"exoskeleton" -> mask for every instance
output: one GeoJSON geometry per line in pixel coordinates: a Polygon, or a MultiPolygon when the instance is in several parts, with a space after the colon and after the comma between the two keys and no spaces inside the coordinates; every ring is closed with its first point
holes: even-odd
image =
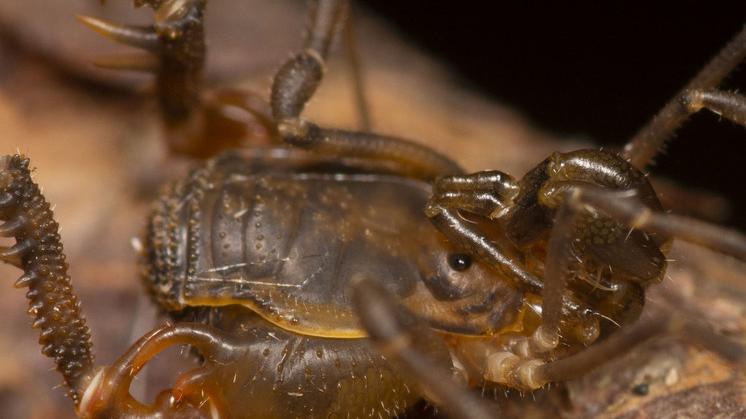
{"type": "MultiPolygon", "coordinates": [[[[152,27],[125,26],[85,17],[86,24],[115,40],[150,51],[150,58],[116,62],[116,66],[153,70],[168,143],[173,151],[196,156],[217,155],[163,191],[147,224],[142,255],[143,279],[150,295],[174,322],[147,333],[110,367],[94,368],[89,334],[71,286],[56,224],[48,205],[31,178],[27,158],[7,155],[0,162],[0,233],[18,240],[0,258],[25,270],[17,285],[26,286],[45,354],[54,358],[82,417],[299,417],[396,416],[424,397],[459,417],[486,418],[495,413],[466,389],[469,385],[491,385],[530,390],[577,376],[662,330],[688,328],[668,318],[639,322],[648,286],[662,281],[670,239],[682,237],[746,260],[746,239],[738,233],[666,214],[642,170],[662,144],[689,114],[705,107],[742,124],[746,123],[746,98],[714,87],[746,54],[746,30],[740,34],[620,153],[590,149],[551,155],[519,179],[497,170],[467,174],[451,159],[414,142],[370,133],[323,128],[301,117],[303,108],[320,84],[333,35],[343,26],[348,4],[340,0],[314,1],[305,46],[278,70],[272,87],[269,116],[245,92],[203,89],[200,78],[204,52],[202,21],[206,0],[141,0],[157,12],[152,27]],[[133,377],[155,355],[174,344],[188,344],[200,355],[201,366],[183,374],[151,404],[138,401],[128,393],[133,377]],[[235,147],[249,134],[225,108],[241,109],[267,126],[263,134],[279,147],[251,149],[235,147]]],[[[724,338],[709,346],[728,355],[742,356],[742,350],[724,338]]]]}

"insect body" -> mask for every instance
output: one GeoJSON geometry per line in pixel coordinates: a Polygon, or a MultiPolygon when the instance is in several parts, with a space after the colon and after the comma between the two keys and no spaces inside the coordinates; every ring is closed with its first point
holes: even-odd
{"type": "Polygon", "coordinates": [[[184,182],[174,186],[173,193],[164,196],[148,227],[146,268],[148,287],[165,308],[176,311],[190,306],[244,305],[285,330],[306,335],[335,338],[359,338],[365,335],[349,302],[349,282],[358,277],[376,277],[411,309],[424,313],[441,329],[475,334],[500,329],[505,321],[494,309],[514,311],[517,299],[506,285],[489,280],[489,276],[478,265],[453,269],[448,259],[456,250],[421,215],[431,187],[426,183],[397,176],[356,170],[355,166],[331,165],[306,156],[276,150],[269,158],[249,157],[231,153],[215,159],[184,182]],[[464,306],[484,303],[488,297],[497,304],[484,308],[490,310],[492,325],[482,315],[470,320],[457,314],[464,306]]]}
{"type": "MultiPolygon", "coordinates": [[[[146,282],[152,294],[178,321],[199,321],[217,329],[201,329],[188,323],[179,330],[192,342],[196,334],[207,333],[216,347],[194,344],[205,354],[204,366],[181,376],[175,389],[165,393],[155,407],[164,412],[202,407],[225,414],[246,409],[259,417],[318,416],[356,412],[398,414],[421,397],[415,382],[403,375],[371,347],[353,309],[349,283],[360,278],[373,278],[439,334],[450,337],[451,349],[460,352],[459,363],[483,363],[479,349],[487,344],[506,351],[536,330],[538,291],[523,287],[507,275],[500,277],[479,259],[471,260],[419,215],[433,193],[428,183],[370,170],[376,162],[349,164],[285,150],[258,152],[228,153],[213,160],[164,194],[149,224],[146,242],[146,282]]],[[[623,319],[619,312],[595,303],[582,312],[574,307],[576,317],[567,316],[563,328],[571,338],[566,342],[591,342],[598,334],[597,314],[623,319]]],[[[128,397],[102,406],[93,401],[107,384],[116,395],[129,387],[100,377],[80,396],[82,409],[97,411],[96,415],[135,414],[120,403],[135,403],[128,397]]],[[[13,191],[29,184],[25,165],[7,168],[9,203],[19,198],[13,191]]],[[[444,341],[436,340],[427,347],[426,356],[452,366],[451,353],[444,341]]],[[[507,188],[523,210],[539,205],[512,188],[507,188]]],[[[38,258],[33,251],[18,249],[30,262],[38,258]]],[[[568,156],[555,156],[555,160],[589,157],[579,153],[568,156]]],[[[154,338],[148,335],[134,353],[151,352],[140,347],[154,338]]],[[[637,309],[641,295],[632,293],[631,306],[637,309]]],[[[10,218],[10,226],[27,217],[23,213],[10,218]]],[[[21,285],[44,286],[43,282],[24,280],[21,285]]],[[[489,176],[509,182],[510,178],[494,172],[489,176]]],[[[126,372],[135,368],[125,355],[126,372]]],[[[443,205],[445,198],[441,196],[432,206],[443,205]]],[[[531,185],[532,174],[520,183],[531,185]]],[[[38,279],[32,267],[28,278],[38,279]]],[[[583,283],[573,285],[580,292],[583,283]]],[[[9,162],[24,163],[14,157],[9,162]]],[[[482,380],[479,373],[471,380],[482,380]]]]}
{"type": "MultiPolygon", "coordinates": [[[[227,368],[216,364],[221,378],[215,393],[227,398],[231,410],[246,403],[260,417],[276,417],[337,414],[353,411],[376,412],[387,415],[400,413],[420,397],[414,384],[404,379],[371,349],[352,306],[349,283],[361,277],[375,278],[412,310],[428,318],[431,326],[443,332],[487,337],[515,322],[523,294],[506,282],[494,282],[488,269],[475,263],[471,266],[455,266],[456,249],[420,215],[431,191],[427,183],[383,173],[376,173],[300,153],[277,150],[265,153],[232,153],[216,158],[165,194],[151,219],[146,240],[146,282],[153,296],[176,317],[204,321],[246,338],[241,343],[247,350],[227,368]],[[260,395],[271,386],[271,401],[258,408],[250,395],[260,395]],[[338,404],[352,396],[356,406],[338,404]],[[238,379],[238,384],[222,381],[238,379]]],[[[445,344],[433,346],[434,355],[450,363],[445,344]]]]}

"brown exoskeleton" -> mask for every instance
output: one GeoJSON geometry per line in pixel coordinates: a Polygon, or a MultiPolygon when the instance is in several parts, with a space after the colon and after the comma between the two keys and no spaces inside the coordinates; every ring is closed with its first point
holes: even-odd
{"type": "MultiPolygon", "coordinates": [[[[17,284],[28,287],[36,326],[42,328],[43,353],[54,357],[82,417],[143,417],[165,415],[279,417],[395,415],[424,395],[465,417],[484,417],[491,413],[452,385],[444,371],[455,367],[469,383],[492,382],[527,390],[577,375],[669,325],[663,321],[633,325],[642,308],[646,287],[661,280],[665,267],[664,251],[672,235],[701,242],[744,259],[744,237],[716,228],[663,215],[654,192],[640,171],[675,126],[701,104],[743,123],[742,98],[710,90],[743,56],[745,35],[740,34],[627,149],[623,156],[592,149],[550,156],[518,181],[499,171],[466,174],[448,158],[410,142],[372,134],[325,129],[300,118],[301,111],[320,82],[331,39],[344,14],[344,1],[324,1],[316,3],[306,47],[279,70],[271,93],[272,119],[268,134],[297,149],[227,151],[164,192],[148,224],[144,258],[145,281],[152,295],[178,322],[146,334],[115,365],[94,371],[87,330],[70,287],[59,237],[49,208],[28,175],[28,160],[15,156],[3,158],[0,178],[3,232],[19,242],[1,256],[26,271],[17,284]],[[129,394],[129,384],[138,370],[157,353],[174,343],[190,343],[203,357],[202,367],[184,374],[150,406],[137,402],[129,394]],[[618,325],[626,327],[598,343],[599,335],[609,335],[618,325]],[[379,345],[371,348],[367,334],[379,345]]],[[[178,151],[204,155],[234,145],[233,141],[210,143],[212,128],[244,135],[216,109],[231,102],[220,95],[199,93],[203,1],[145,1],[158,11],[154,28],[127,28],[87,18],[87,22],[115,39],[153,51],[158,60],[127,63],[143,67],[155,65],[167,131],[178,151]]]]}

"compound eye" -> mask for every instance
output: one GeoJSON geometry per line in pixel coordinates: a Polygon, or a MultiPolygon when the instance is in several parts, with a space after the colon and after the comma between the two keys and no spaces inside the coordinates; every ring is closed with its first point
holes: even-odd
{"type": "Polygon", "coordinates": [[[472,264],[472,259],[470,255],[461,253],[457,253],[448,255],[448,261],[449,265],[453,270],[461,272],[467,270],[472,264]]]}

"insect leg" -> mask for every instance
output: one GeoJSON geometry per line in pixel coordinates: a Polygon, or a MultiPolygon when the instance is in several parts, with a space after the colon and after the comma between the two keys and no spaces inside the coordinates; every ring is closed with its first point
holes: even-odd
{"type": "Polygon", "coordinates": [[[174,153],[197,157],[208,157],[226,149],[250,143],[269,143],[270,138],[276,136],[275,127],[269,108],[259,95],[252,92],[235,89],[203,89],[203,72],[206,53],[204,26],[205,0],[138,1],[137,5],[147,4],[154,9],[156,18],[154,24],[149,26],[124,25],[90,17],[79,17],[80,21],[98,33],[120,43],[145,50],[145,55],[121,55],[96,59],[96,64],[102,67],[123,70],[148,71],[155,74],[155,89],[168,147],[174,153]]]}
{"type": "Polygon", "coordinates": [[[505,275],[524,285],[530,290],[535,292],[542,289],[543,285],[541,280],[526,270],[517,262],[517,258],[511,257],[512,253],[511,249],[491,240],[476,226],[462,217],[457,208],[451,208],[435,202],[429,202],[426,208],[426,214],[434,225],[453,243],[459,246],[466,252],[474,254],[489,263],[505,275]]]}
{"type": "MultiPolygon", "coordinates": [[[[514,199],[519,192],[518,186],[512,177],[496,171],[487,171],[468,175],[450,176],[440,178],[435,182],[433,195],[428,204],[426,213],[437,228],[443,232],[452,243],[457,243],[467,252],[476,254],[484,260],[488,261],[505,275],[521,283],[534,292],[539,292],[543,295],[542,324],[529,338],[517,343],[521,357],[526,358],[552,350],[559,344],[560,321],[565,308],[579,315],[585,310],[565,292],[565,277],[562,273],[566,269],[554,263],[555,272],[542,280],[535,277],[520,264],[520,258],[515,256],[509,242],[505,241],[492,241],[480,228],[480,224],[464,219],[472,213],[489,220],[497,220],[504,216],[510,208],[514,206],[514,199]]],[[[598,334],[597,323],[583,319],[578,325],[591,342],[598,334]]],[[[564,256],[556,255],[549,262],[565,262],[564,256]]],[[[554,245],[555,249],[566,250],[561,246],[554,245]]]]}
{"type": "Polygon", "coordinates": [[[313,95],[320,84],[323,77],[325,63],[333,37],[343,18],[346,2],[342,0],[318,0],[311,3],[311,7],[309,15],[309,25],[303,51],[290,58],[280,69],[275,76],[271,94],[271,102],[273,113],[279,124],[288,124],[297,119],[308,101],[313,95]]]}
{"type": "Polygon", "coordinates": [[[613,218],[617,219],[636,229],[674,237],[710,248],[746,261],[746,236],[734,230],[721,227],[691,218],[652,210],[640,203],[635,197],[623,192],[608,191],[595,188],[579,188],[570,193],[566,203],[575,208],[581,208],[585,206],[590,206],[605,213],[613,218]]]}
{"type": "Polygon", "coordinates": [[[533,335],[531,341],[536,343],[537,352],[544,352],[556,348],[559,343],[560,333],[560,324],[562,316],[562,299],[567,287],[567,278],[570,273],[570,268],[568,264],[572,257],[571,245],[574,225],[562,221],[567,217],[566,210],[564,206],[559,209],[557,216],[557,221],[552,231],[548,246],[548,253],[545,264],[544,287],[542,291],[542,322],[533,335]]]}
{"type": "Polygon", "coordinates": [[[604,341],[597,343],[575,355],[557,361],[539,364],[534,367],[533,375],[538,382],[550,382],[563,381],[579,377],[614,358],[627,353],[631,348],[648,339],[663,332],[667,327],[664,321],[649,319],[643,319],[626,330],[622,330],[604,341]]]}
{"type": "Polygon", "coordinates": [[[344,38],[348,63],[350,70],[353,91],[355,98],[355,105],[358,111],[359,127],[360,131],[371,131],[371,118],[369,106],[365,93],[365,77],[364,70],[361,64],[359,46],[356,31],[354,18],[351,5],[348,6],[347,20],[345,26],[344,38]]]}
{"type": "Polygon", "coordinates": [[[489,381],[500,383],[518,389],[535,390],[551,382],[563,381],[579,377],[615,357],[625,354],[634,346],[658,334],[665,329],[665,323],[658,321],[642,321],[625,330],[620,331],[602,342],[597,343],[572,356],[560,360],[548,362],[539,358],[528,358],[520,357],[510,352],[501,351],[491,354],[487,357],[484,378],[489,381]]]}
{"type": "Polygon", "coordinates": [[[672,99],[627,143],[624,149],[624,157],[636,167],[642,169],[647,165],[651,163],[655,156],[676,131],[691,115],[692,110],[686,106],[682,106],[681,100],[689,91],[708,90],[716,87],[746,56],[746,28],[744,28],[672,99]]]}
{"type": "Polygon", "coordinates": [[[93,366],[90,331],[80,309],[80,304],[71,284],[66,259],[58,230],[58,225],[54,218],[49,204],[31,178],[28,159],[19,155],[0,157],[0,217],[5,223],[0,226],[0,237],[15,237],[16,245],[0,249],[0,259],[25,271],[15,284],[17,288],[28,287],[29,313],[34,319],[33,327],[41,329],[39,341],[42,346],[42,353],[53,359],[69,390],[69,394],[77,406],[82,392],[82,388],[89,379],[93,366]]]}
{"type": "Polygon", "coordinates": [[[465,219],[460,211],[491,219],[499,218],[511,204],[517,193],[517,184],[513,178],[499,171],[486,171],[467,175],[454,175],[438,178],[434,183],[433,194],[426,207],[425,212],[435,226],[452,242],[458,245],[466,252],[475,254],[490,263],[503,273],[536,291],[542,289],[542,281],[523,269],[512,256],[510,249],[488,239],[478,226],[465,219]]]}
{"type": "Polygon", "coordinates": [[[187,411],[193,414],[200,412],[206,417],[210,417],[209,412],[210,405],[215,403],[217,398],[202,389],[198,398],[203,401],[195,406],[190,401],[191,394],[185,394],[181,391],[174,392],[165,390],[154,405],[146,405],[133,398],[130,393],[130,385],[137,374],[148,361],[167,348],[179,344],[187,344],[195,348],[207,359],[220,363],[231,362],[239,349],[229,336],[209,326],[196,323],[180,323],[175,325],[168,325],[155,329],[141,338],[123,355],[110,366],[99,370],[83,394],[79,407],[79,415],[87,417],[106,417],[129,418],[163,417],[187,411]],[[207,404],[208,412],[200,410],[207,404]]]}
{"type": "MultiPolygon", "coordinates": [[[[566,281],[572,274],[568,264],[576,257],[574,247],[579,238],[578,230],[584,228],[582,214],[599,211],[611,218],[620,221],[631,228],[670,237],[677,237],[718,250],[746,261],[746,237],[736,232],[692,219],[654,211],[644,205],[629,191],[613,191],[586,185],[570,187],[562,192],[564,198],[556,217],[556,221],[550,240],[545,272],[542,308],[542,324],[537,331],[547,335],[547,340],[558,338],[561,312],[561,298],[555,294],[564,292],[566,281]]],[[[630,342],[666,329],[679,332],[728,358],[734,358],[733,354],[739,351],[725,338],[715,334],[693,321],[683,321],[666,316],[666,320],[652,328],[643,325],[656,322],[647,320],[632,333],[636,338],[621,337],[620,342],[630,342]]],[[[579,354],[578,361],[559,361],[547,369],[548,381],[571,378],[566,376],[570,371],[587,362],[594,366],[595,355],[588,355],[588,360],[579,354]]],[[[614,354],[615,346],[603,342],[596,351],[607,356],[614,354]]]]}
{"type": "MultiPolygon", "coordinates": [[[[439,358],[436,342],[442,342],[432,331],[410,312],[396,302],[396,298],[375,281],[359,278],[352,286],[354,304],[363,326],[369,334],[373,342],[383,355],[397,363],[410,375],[416,379],[428,397],[454,417],[473,419],[495,418],[496,414],[487,402],[478,399],[464,386],[460,386],[454,381],[452,373],[434,361],[439,358]]],[[[441,360],[450,364],[450,359],[441,360]]]]}
{"type": "MultiPolygon", "coordinates": [[[[605,262],[612,266],[619,266],[626,261],[626,269],[633,273],[630,279],[646,283],[656,276],[647,273],[661,271],[662,256],[655,253],[640,254],[631,259],[623,255],[631,250],[624,244],[631,239],[635,229],[665,237],[676,237],[710,247],[746,261],[746,237],[736,232],[696,220],[655,211],[642,204],[631,191],[612,191],[593,186],[562,182],[558,182],[556,186],[544,191],[545,194],[552,194],[547,190],[553,190],[555,197],[562,196],[549,242],[542,295],[542,324],[535,334],[534,341],[557,343],[559,336],[562,307],[562,295],[565,291],[567,279],[573,275],[572,265],[577,258],[581,258],[593,248],[609,243],[611,249],[617,249],[616,256],[610,256],[605,262]],[[632,228],[621,243],[617,245],[615,226],[594,215],[597,211],[632,228]]],[[[651,249],[652,243],[645,245],[651,249]]]]}
{"type": "Polygon", "coordinates": [[[705,189],[695,188],[689,186],[685,186],[665,177],[650,176],[649,179],[657,193],[663,207],[671,210],[676,213],[686,215],[705,220],[718,223],[725,222],[731,214],[733,209],[731,203],[725,198],[717,193],[705,189]]]}
{"type": "Polygon", "coordinates": [[[746,358],[743,346],[723,336],[715,334],[712,330],[693,321],[688,321],[679,316],[657,313],[653,315],[646,310],[637,322],[617,332],[603,341],[596,343],[576,354],[559,360],[549,362],[539,359],[521,359],[510,352],[497,352],[487,358],[485,378],[489,380],[528,390],[538,389],[548,383],[569,380],[581,377],[596,368],[607,363],[612,359],[626,354],[633,348],[651,338],[663,334],[673,333],[713,351],[731,361],[743,363],[746,358]]]}
{"type": "Polygon", "coordinates": [[[432,202],[444,206],[464,210],[491,219],[500,218],[511,205],[518,192],[518,186],[514,178],[509,175],[499,171],[483,171],[466,175],[453,175],[440,177],[434,182],[432,202]]]}
{"type": "Polygon", "coordinates": [[[326,59],[334,35],[344,17],[347,2],[342,0],[321,0],[313,3],[310,16],[310,26],[303,50],[287,61],[275,75],[270,97],[273,116],[277,123],[277,129],[281,138],[286,144],[315,151],[321,153],[343,157],[359,157],[385,161],[392,164],[391,170],[405,175],[431,180],[442,174],[463,173],[462,169],[450,159],[428,148],[406,140],[363,132],[356,132],[322,128],[300,117],[305,106],[321,83],[326,59]]]}
{"type": "Polygon", "coordinates": [[[691,113],[695,113],[704,108],[709,110],[718,115],[726,118],[741,125],[746,126],[746,97],[737,93],[712,89],[710,90],[689,90],[683,93],[680,99],[681,104],[691,113]]]}

